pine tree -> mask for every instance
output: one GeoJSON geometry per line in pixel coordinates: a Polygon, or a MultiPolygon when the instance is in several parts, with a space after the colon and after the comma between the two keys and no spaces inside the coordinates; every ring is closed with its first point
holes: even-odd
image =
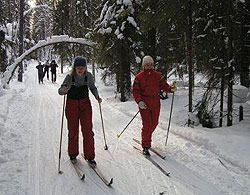
{"type": "MultiPolygon", "coordinates": [[[[63,0],[56,2],[55,9],[53,15],[53,34],[57,35],[61,35],[65,34],[71,37],[80,38],[88,38],[89,33],[93,31],[93,26],[97,16],[96,15],[97,5],[100,5],[100,0],[96,0],[90,1],[91,0],[76,1],[78,0],[68,1],[63,0]]],[[[62,65],[65,60],[71,62],[75,56],[80,55],[86,56],[89,61],[92,61],[93,53],[92,49],[86,46],[73,44],[67,45],[69,44],[58,44],[55,47],[56,52],[61,56],[61,61],[62,65]],[[63,45],[63,49],[61,49],[62,45],[63,45]]]]}
{"type": "MultiPolygon", "coordinates": [[[[24,9],[24,0],[20,0],[19,5],[19,56],[23,54],[23,50],[24,50],[23,46],[24,34],[23,35],[24,31],[24,15],[23,17],[24,9]]],[[[19,66],[18,75],[18,81],[21,82],[22,82],[23,78],[23,65],[21,61],[18,66],[19,66]]]]}
{"type": "MultiPolygon", "coordinates": [[[[52,31],[54,35],[68,35],[70,36],[71,27],[70,24],[70,2],[66,0],[61,0],[63,1],[59,1],[56,3],[55,10],[53,10],[53,29],[52,31]]],[[[55,53],[60,55],[61,57],[61,72],[63,72],[63,68],[64,60],[66,60],[68,58],[72,58],[71,51],[70,53],[71,46],[67,44],[61,43],[54,45],[54,47],[55,53]]]]}
{"type": "MultiPolygon", "coordinates": [[[[237,1],[231,1],[226,3],[222,1],[212,1],[207,3],[207,9],[203,9],[207,15],[207,17],[204,17],[207,24],[203,30],[204,34],[199,41],[200,45],[199,46],[200,50],[196,54],[200,55],[198,59],[202,59],[205,66],[207,63],[207,68],[202,68],[206,72],[208,80],[207,90],[205,94],[202,99],[204,103],[210,101],[207,98],[212,96],[212,94],[216,94],[216,88],[220,87],[220,126],[222,126],[223,108],[224,89],[227,85],[228,91],[227,98],[228,96],[227,105],[227,125],[230,126],[232,125],[232,117],[233,93],[233,88],[235,70],[237,70],[237,65],[241,59],[238,54],[241,49],[236,48],[242,48],[242,42],[239,41],[240,28],[236,26],[238,22],[237,10],[238,8],[235,3],[237,1]],[[206,94],[211,94],[209,95],[205,95],[206,94]]],[[[202,115],[205,116],[212,111],[214,107],[207,108],[205,109],[201,106],[199,109],[200,114],[199,118],[202,119],[202,115]]],[[[202,32],[202,28],[198,31],[202,32]]],[[[238,68],[242,66],[238,66],[238,68]]]]}
{"type": "Polygon", "coordinates": [[[144,54],[151,55],[155,60],[156,64],[156,68],[165,74],[175,65],[182,62],[185,57],[185,51],[181,41],[181,32],[178,25],[177,26],[176,17],[179,13],[175,10],[176,1],[172,1],[158,0],[157,1],[151,0],[147,0],[143,2],[143,7],[139,16],[140,20],[139,24],[142,34],[142,50],[144,54]]]}
{"type": "Polygon", "coordinates": [[[108,70],[113,74],[115,74],[117,83],[117,91],[121,93],[121,101],[127,101],[131,94],[131,65],[136,63],[136,58],[138,49],[140,45],[137,42],[139,34],[139,30],[138,25],[136,22],[138,11],[141,5],[139,1],[132,0],[130,1],[123,1],[120,0],[116,1],[107,1],[104,5],[101,13],[100,18],[97,22],[97,26],[95,31],[94,38],[98,44],[96,49],[97,53],[97,61],[102,64],[105,64],[108,70]]]}
{"type": "Polygon", "coordinates": [[[249,70],[250,59],[248,54],[250,53],[249,45],[250,43],[250,36],[249,32],[250,28],[250,1],[248,0],[244,2],[239,1],[237,5],[237,23],[239,24],[238,29],[239,27],[239,33],[238,39],[239,39],[237,52],[238,51],[237,56],[238,60],[237,61],[239,65],[238,65],[239,67],[235,69],[238,70],[240,75],[240,84],[248,88],[249,88],[250,85],[249,70]]]}
{"type": "MultiPolygon", "coordinates": [[[[51,36],[52,34],[52,23],[53,25],[52,11],[53,5],[51,1],[47,0],[36,0],[36,6],[31,14],[32,18],[32,37],[35,42],[37,42],[40,40],[46,40],[46,38],[51,36]]],[[[49,47],[42,48],[37,51],[36,54],[39,60],[49,60],[51,57],[51,52],[52,46],[47,46],[49,47]]]]}

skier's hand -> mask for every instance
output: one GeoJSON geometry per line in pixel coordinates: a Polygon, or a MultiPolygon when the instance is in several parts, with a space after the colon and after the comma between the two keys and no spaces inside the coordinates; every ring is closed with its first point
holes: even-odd
{"type": "Polygon", "coordinates": [[[67,94],[68,92],[68,87],[64,86],[62,88],[62,92],[63,94],[67,94]]]}
{"type": "Polygon", "coordinates": [[[172,86],[171,87],[171,93],[175,93],[173,92],[177,91],[176,82],[174,81],[172,86]]]}
{"type": "Polygon", "coordinates": [[[101,103],[102,101],[102,100],[99,96],[97,99],[98,103],[101,103]]]}
{"type": "Polygon", "coordinates": [[[171,85],[170,93],[174,93],[175,91],[174,87],[172,86],[171,85]]]}
{"type": "Polygon", "coordinates": [[[141,100],[138,104],[139,108],[142,109],[146,109],[147,107],[147,105],[142,101],[141,100]]]}

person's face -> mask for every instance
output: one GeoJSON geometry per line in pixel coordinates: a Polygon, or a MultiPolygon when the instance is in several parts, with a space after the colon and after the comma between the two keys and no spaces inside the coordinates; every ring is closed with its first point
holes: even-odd
{"type": "Polygon", "coordinates": [[[76,73],[81,76],[82,75],[84,74],[87,68],[87,66],[78,66],[74,69],[76,69],[76,73]]]}
{"type": "Polygon", "coordinates": [[[144,66],[146,70],[150,70],[154,69],[154,64],[150,63],[148,64],[147,64],[144,66]]]}

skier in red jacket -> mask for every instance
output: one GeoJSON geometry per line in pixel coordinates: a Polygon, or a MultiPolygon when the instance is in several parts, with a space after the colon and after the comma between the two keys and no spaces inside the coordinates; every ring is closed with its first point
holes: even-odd
{"type": "Polygon", "coordinates": [[[151,146],[151,140],[152,134],[157,126],[160,112],[160,100],[159,91],[162,90],[166,92],[173,92],[173,88],[166,82],[161,73],[154,70],[154,59],[150,56],[145,56],[142,62],[143,70],[137,74],[134,81],[132,90],[133,96],[139,108],[142,120],[142,125],[143,125],[141,134],[142,138],[142,142],[143,152],[144,155],[150,155],[149,151],[148,151],[151,146]]]}

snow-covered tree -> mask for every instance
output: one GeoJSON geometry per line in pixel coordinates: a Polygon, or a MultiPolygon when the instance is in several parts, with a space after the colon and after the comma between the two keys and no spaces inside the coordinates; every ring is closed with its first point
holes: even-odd
{"type": "MultiPolygon", "coordinates": [[[[43,40],[52,35],[52,30],[53,18],[52,16],[53,4],[51,0],[36,0],[36,5],[33,9],[30,14],[32,17],[32,31],[31,29],[32,35],[32,39],[36,42],[40,40],[43,40]]],[[[47,48],[43,48],[37,51],[35,57],[36,57],[40,60],[47,61],[45,60],[50,60],[51,56],[51,51],[52,47],[50,46],[47,48]]]]}
{"type": "Polygon", "coordinates": [[[117,87],[117,91],[121,93],[121,101],[127,101],[131,94],[131,66],[139,62],[138,60],[140,44],[138,38],[140,35],[139,27],[137,23],[138,14],[141,7],[141,1],[137,0],[110,0],[105,3],[101,12],[100,17],[97,21],[96,26],[94,39],[96,40],[98,44],[96,49],[97,59],[98,63],[104,64],[109,71],[116,76],[117,87]]]}
{"type": "MultiPolygon", "coordinates": [[[[206,105],[206,109],[200,105],[205,105],[204,103],[210,101],[208,98],[215,94],[216,89],[220,88],[220,118],[220,126],[222,126],[223,110],[223,104],[224,90],[227,86],[229,88],[227,97],[228,97],[227,103],[228,103],[227,109],[228,125],[232,125],[232,105],[233,99],[232,88],[234,81],[234,74],[243,68],[246,72],[243,75],[249,75],[249,71],[245,69],[249,69],[243,66],[248,62],[246,60],[242,63],[243,59],[247,59],[243,54],[247,51],[246,42],[248,28],[240,28],[241,20],[243,16],[239,11],[238,1],[231,1],[227,2],[221,1],[207,1],[205,4],[203,1],[203,9],[199,9],[200,17],[197,21],[198,26],[196,30],[197,35],[195,41],[197,67],[205,73],[206,73],[208,80],[207,90],[202,99],[202,103],[198,102],[199,108],[199,116],[201,121],[204,116],[208,117],[208,116],[214,108],[208,108],[206,105]],[[245,35],[242,40],[243,34],[245,35]]],[[[245,76],[246,79],[249,76],[245,76]]]]}
{"type": "MultiPolygon", "coordinates": [[[[67,1],[63,0],[61,1],[57,1],[55,5],[55,9],[53,13],[53,34],[59,35],[66,34],[72,37],[78,37],[80,38],[87,37],[88,33],[92,31],[94,22],[97,16],[97,10],[101,9],[97,7],[101,5],[100,0],[85,0],[81,1],[77,0],[67,1]]],[[[93,57],[92,50],[88,47],[81,45],[77,45],[64,45],[62,50],[62,45],[56,45],[55,48],[57,52],[61,57],[61,61],[68,60],[70,63],[75,55],[84,55],[88,60],[92,60],[93,57]]]]}
{"type": "MultiPolygon", "coordinates": [[[[3,48],[4,53],[1,53],[1,64],[2,70],[5,70],[7,66],[13,62],[15,58],[19,55],[20,51],[18,51],[19,49],[20,37],[20,26],[19,19],[20,15],[19,8],[19,1],[13,0],[3,0],[2,2],[1,0],[0,23],[0,28],[2,32],[2,38],[4,39],[1,43],[1,48],[3,48]]],[[[26,48],[26,44],[25,44],[29,38],[28,30],[29,28],[29,18],[28,16],[24,16],[24,21],[23,30],[24,34],[23,38],[24,42],[24,49],[26,48]]],[[[29,7],[25,1],[24,3],[24,10],[30,9],[29,8],[29,7]]]]}

